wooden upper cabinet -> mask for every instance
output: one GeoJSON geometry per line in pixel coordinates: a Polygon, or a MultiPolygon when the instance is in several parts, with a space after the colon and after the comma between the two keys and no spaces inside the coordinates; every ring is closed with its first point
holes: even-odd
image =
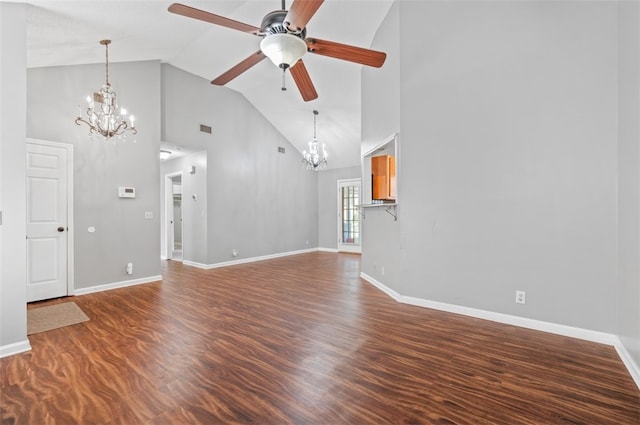
{"type": "Polygon", "coordinates": [[[396,168],[395,157],[390,155],[379,156],[371,157],[372,191],[372,200],[395,201],[396,197],[396,168]]]}

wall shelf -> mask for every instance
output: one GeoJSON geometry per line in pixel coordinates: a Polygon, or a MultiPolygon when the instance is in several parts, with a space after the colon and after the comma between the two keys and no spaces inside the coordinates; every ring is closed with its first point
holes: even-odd
{"type": "Polygon", "coordinates": [[[364,208],[381,207],[385,207],[394,206],[394,207],[398,204],[394,202],[392,203],[379,203],[365,204],[357,205],[358,208],[364,208]]]}
{"type": "Polygon", "coordinates": [[[380,207],[385,207],[385,212],[394,217],[394,221],[397,221],[397,210],[396,208],[398,204],[396,203],[392,203],[387,202],[387,203],[362,204],[356,207],[361,209],[361,217],[365,220],[366,216],[365,210],[369,208],[380,207]]]}

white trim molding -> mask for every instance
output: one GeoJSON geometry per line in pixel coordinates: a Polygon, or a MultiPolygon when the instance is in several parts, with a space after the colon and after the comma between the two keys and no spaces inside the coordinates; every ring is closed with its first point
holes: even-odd
{"type": "Polygon", "coordinates": [[[633,359],[631,355],[622,343],[618,337],[616,337],[616,341],[613,345],[621,359],[624,364],[638,387],[640,390],[640,367],[633,359]]]}
{"type": "Polygon", "coordinates": [[[187,260],[183,260],[182,262],[184,266],[185,265],[195,267],[203,269],[207,269],[211,268],[206,264],[195,262],[187,260]]]}
{"type": "Polygon", "coordinates": [[[311,248],[309,249],[299,250],[254,257],[223,262],[210,264],[204,264],[190,261],[186,260],[183,260],[183,264],[200,268],[205,269],[212,269],[217,268],[237,265],[272,259],[289,256],[319,251],[321,250],[318,248],[311,248]]]}
{"type": "Polygon", "coordinates": [[[443,311],[520,327],[556,334],[613,346],[640,390],[640,369],[634,361],[617,336],[612,334],[564,325],[516,316],[484,310],[402,295],[365,273],[361,272],[360,277],[398,302],[443,311]]]}
{"type": "Polygon", "coordinates": [[[0,347],[0,358],[2,358],[18,354],[29,351],[32,349],[28,340],[19,342],[5,345],[0,347]]]}
{"type": "Polygon", "coordinates": [[[155,275],[157,276],[152,276],[141,278],[105,284],[97,285],[85,288],[80,288],[75,290],[74,293],[76,296],[116,289],[131,286],[142,284],[155,282],[162,281],[162,275],[155,275]]]}
{"type": "Polygon", "coordinates": [[[317,251],[322,252],[337,253],[339,252],[338,249],[334,248],[325,248],[319,247],[321,248],[317,248],[317,251]]]}

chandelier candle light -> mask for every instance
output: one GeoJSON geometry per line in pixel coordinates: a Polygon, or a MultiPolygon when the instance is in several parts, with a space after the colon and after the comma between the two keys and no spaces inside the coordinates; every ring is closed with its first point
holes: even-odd
{"type": "Polygon", "coordinates": [[[117,102],[116,92],[112,88],[109,82],[108,53],[108,46],[112,40],[101,40],[100,44],[105,46],[105,83],[99,91],[93,93],[93,97],[87,95],[87,102],[86,119],[80,115],[74,120],[77,125],[84,123],[89,126],[89,135],[97,133],[108,139],[114,136],[122,136],[125,132],[130,131],[134,134],[138,134],[134,124],[134,116],[130,115],[127,122],[127,112],[124,108],[120,108],[117,102]]]}
{"type": "Polygon", "coordinates": [[[306,169],[316,171],[322,168],[326,168],[327,164],[327,152],[324,144],[321,146],[319,145],[316,134],[316,120],[318,113],[317,109],[313,111],[314,117],[314,132],[313,139],[309,143],[309,152],[303,150],[303,157],[302,162],[305,163],[306,169]]]}

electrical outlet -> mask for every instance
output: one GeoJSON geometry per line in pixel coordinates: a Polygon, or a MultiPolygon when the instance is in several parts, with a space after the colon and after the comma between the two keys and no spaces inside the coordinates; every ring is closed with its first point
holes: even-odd
{"type": "Polygon", "coordinates": [[[524,291],[516,291],[516,297],[515,302],[519,304],[525,304],[526,302],[526,292],[524,291]]]}

